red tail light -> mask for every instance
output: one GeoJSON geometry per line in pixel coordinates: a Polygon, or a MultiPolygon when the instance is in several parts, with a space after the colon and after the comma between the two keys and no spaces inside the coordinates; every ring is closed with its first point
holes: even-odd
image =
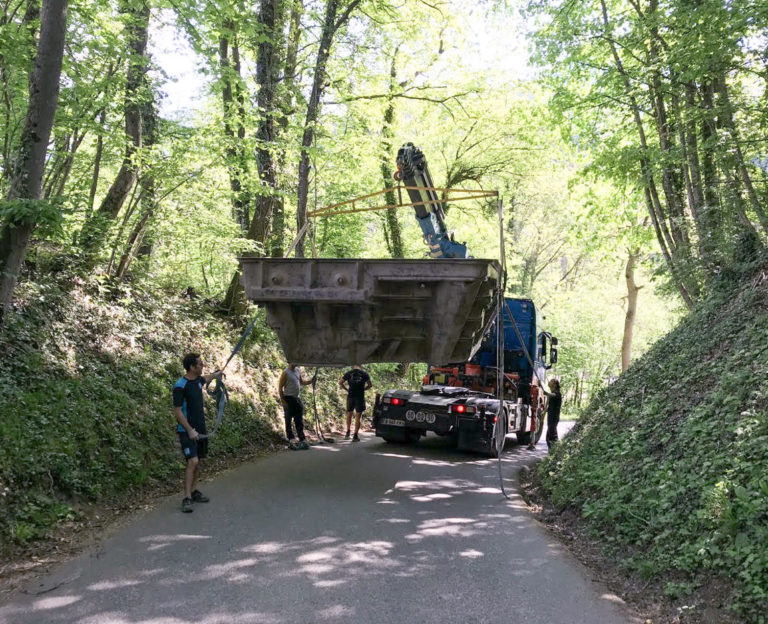
{"type": "Polygon", "coordinates": [[[454,407],[454,411],[456,411],[458,413],[465,413],[466,411],[466,406],[464,405],[457,405],[455,406],[454,407]]]}
{"type": "Polygon", "coordinates": [[[404,403],[403,399],[397,398],[392,398],[392,401],[391,401],[393,405],[400,405],[404,403]]]}

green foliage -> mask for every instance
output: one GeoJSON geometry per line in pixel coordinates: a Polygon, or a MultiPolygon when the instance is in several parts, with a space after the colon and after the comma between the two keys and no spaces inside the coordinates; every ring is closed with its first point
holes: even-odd
{"type": "Polygon", "coordinates": [[[61,231],[62,217],[63,217],[60,202],[36,199],[20,198],[9,200],[0,200],[0,221],[10,224],[16,224],[37,225],[39,234],[50,237],[61,231]]]}
{"type": "Polygon", "coordinates": [[[672,572],[686,579],[668,584],[666,593],[673,597],[688,593],[708,573],[732,580],[733,606],[748,622],[763,622],[768,616],[768,551],[763,547],[768,533],[768,398],[763,381],[768,371],[768,289],[764,271],[746,281],[741,288],[720,291],[686,318],[671,333],[657,343],[615,382],[597,393],[571,434],[539,468],[544,483],[558,506],[578,508],[597,536],[606,541],[630,568],[647,575],[672,572]]]}
{"type": "Polygon", "coordinates": [[[768,195],[763,160],[766,146],[765,135],[757,136],[765,126],[766,81],[764,43],[768,17],[761,3],[754,0],[689,2],[678,0],[663,3],[616,0],[586,0],[565,5],[558,0],[528,0],[527,8],[541,79],[552,91],[551,110],[567,141],[590,153],[590,172],[634,193],[636,207],[659,225],[655,236],[666,252],[660,271],[692,301],[711,290],[712,284],[731,261],[740,232],[750,230],[765,238],[768,222],[764,208],[768,195]]]}

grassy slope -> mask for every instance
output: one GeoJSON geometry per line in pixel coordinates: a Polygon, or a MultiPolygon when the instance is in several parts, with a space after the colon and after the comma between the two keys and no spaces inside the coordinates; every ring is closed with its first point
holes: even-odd
{"type": "MultiPolygon", "coordinates": [[[[170,387],[183,372],[179,360],[186,350],[200,350],[211,370],[225,361],[241,330],[228,328],[200,299],[191,301],[160,293],[148,293],[136,288],[109,297],[98,280],[60,274],[54,281],[21,284],[18,292],[16,312],[0,338],[3,368],[0,372],[0,404],[4,406],[0,426],[0,554],[50,534],[57,524],[75,517],[82,502],[107,501],[168,481],[179,481],[182,467],[170,401],[170,387]]],[[[242,352],[227,369],[231,400],[221,432],[211,443],[211,456],[220,458],[237,454],[244,447],[268,447],[279,441],[282,424],[274,389],[284,361],[271,333],[259,322],[242,352]]],[[[336,382],[338,371],[320,372],[318,410],[322,413],[341,414],[341,403],[336,382]]]]}
{"type": "Polygon", "coordinates": [[[768,392],[768,271],[763,272],[738,289],[716,295],[688,317],[615,382],[596,396],[569,438],[540,467],[541,480],[558,506],[578,509],[599,538],[614,546],[613,551],[631,568],[650,577],[660,573],[673,580],[666,585],[670,596],[684,594],[715,577],[724,580],[731,592],[729,603],[746,622],[768,622],[768,392]]]}

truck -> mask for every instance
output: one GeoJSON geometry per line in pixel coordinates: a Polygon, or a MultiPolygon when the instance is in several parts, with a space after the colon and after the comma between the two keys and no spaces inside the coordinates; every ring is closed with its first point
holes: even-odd
{"type": "Polygon", "coordinates": [[[541,435],[546,409],[546,396],[539,385],[546,380],[546,373],[557,361],[557,339],[548,332],[537,332],[537,312],[532,300],[521,298],[506,298],[504,306],[488,332],[478,352],[467,362],[443,366],[429,366],[420,390],[390,389],[375,398],[373,413],[373,425],[376,435],[391,443],[413,443],[430,432],[450,439],[458,449],[485,454],[491,457],[498,455],[508,434],[515,433],[519,444],[537,443],[541,435]],[[497,398],[497,322],[503,323],[503,399],[497,398]]]}
{"type": "MultiPolygon", "coordinates": [[[[374,398],[373,425],[376,435],[391,443],[413,443],[430,432],[450,439],[458,449],[498,457],[507,435],[514,432],[520,445],[538,441],[541,435],[546,407],[546,397],[541,387],[546,378],[546,373],[557,361],[557,338],[545,331],[536,331],[541,325],[533,300],[524,298],[505,298],[503,305],[485,333],[479,348],[469,361],[439,366],[429,366],[420,390],[390,389],[374,398]],[[498,336],[503,340],[502,393],[499,392],[498,365],[498,336]]],[[[409,142],[398,151],[398,168],[395,178],[404,182],[433,258],[469,257],[465,245],[456,242],[445,226],[445,210],[435,193],[424,155],[409,142]]]]}

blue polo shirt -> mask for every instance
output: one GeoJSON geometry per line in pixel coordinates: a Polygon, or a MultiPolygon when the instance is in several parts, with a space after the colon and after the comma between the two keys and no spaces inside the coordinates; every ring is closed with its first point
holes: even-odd
{"type": "MultiPolygon", "coordinates": [[[[192,380],[182,377],[176,382],[173,388],[173,406],[181,408],[182,412],[189,423],[197,432],[202,434],[206,433],[204,410],[204,404],[203,389],[205,385],[205,379],[201,376],[192,380]]],[[[184,432],[185,430],[181,424],[179,424],[176,431],[184,432]]]]}

